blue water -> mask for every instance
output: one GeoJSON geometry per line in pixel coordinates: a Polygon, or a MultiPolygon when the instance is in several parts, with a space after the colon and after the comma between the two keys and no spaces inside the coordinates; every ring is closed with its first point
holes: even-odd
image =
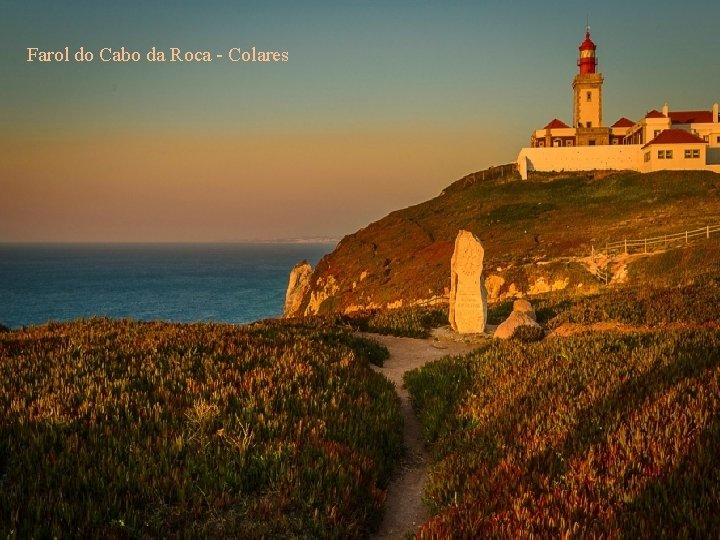
{"type": "Polygon", "coordinates": [[[281,315],[290,271],[296,262],[305,258],[314,266],[322,256],[335,247],[331,244],[85,244],[53,245],[0,245],[0,323],[13,328],[50,321],[66,321],[84,317],[99,316],[180,322],[206,321],[242,323],[281,315]]]}

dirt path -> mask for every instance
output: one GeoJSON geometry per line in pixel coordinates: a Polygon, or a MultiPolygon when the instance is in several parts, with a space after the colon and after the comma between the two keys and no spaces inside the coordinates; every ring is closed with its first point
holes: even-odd
{"type": "Polygon", "coordinates": [[[401,401],[401,409],[404,421],[404,441],[406,452],[398,471],[389,486],[387,495],[385,517],[375,539],[404,539],[409,531],[414,531],[429,517],[422,502],[423,488],[427,472],[428,456],[423,442],[421,425],[413,411],[409,395],[403,384],[403,376],[405,372],[421,366],[428,362],[447,355],[463,354],[477,347],[470,342],[454,341],[439,333],[430,339],[402,338],[369,334],[365,336],[377,339],[390,350],[390,357],[381,368],[375,368],[394,383],[401,401]]]}

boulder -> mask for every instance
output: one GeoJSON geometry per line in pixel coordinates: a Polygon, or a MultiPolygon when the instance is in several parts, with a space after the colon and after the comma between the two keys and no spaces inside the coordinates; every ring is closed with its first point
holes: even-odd
{"type": "Polygon", "coordinates": [[[483,271],[484,249],[479,239],[472,232],[461,230],[456,237],[454,252],[451,261],[451,285],[449,303],[449,321],[452,328],[459,333],[480,333],[484,332],[487,319],[487,292],[485,287],[483,271]]]}
{"type": "MultiPolygon", "coordinates": [[[[535,319],[535,314],[530,305],[530,311],[524,310],[514,310],[505,321],[498,326],[495,331],[493,337],[500,339],[508,339],[513,336],[517,328],[523,326],[527,326],[541,328],[535,319]]],[[[526,308],[526,304],[522,304],[520,308],[526,308]]],[[[529,306],[529,302],[525,301],[529,306]]]]}
{"type": "Polygon", "coordinates": [[[290,274],[283,313],[283,317],[292,317],[302,315],[301,308],[303,299],[310,287],[312,272],[312,267],[305,259],[294,266],[290,274]]]}
{"type": "Polygon", "coordinates": [[[513,304],[513,312],[518,312],[526,314],[534,320],[536,320],[536,315],[534,309],[529,301],[521,298],[522,299],[516,299],[513,304]]]}

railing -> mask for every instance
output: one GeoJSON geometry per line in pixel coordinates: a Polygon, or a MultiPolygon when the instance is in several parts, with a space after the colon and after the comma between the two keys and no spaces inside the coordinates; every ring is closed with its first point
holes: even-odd
{"type": "Polygon", "coordinates": [[[612,273],[607,267],[605,268],[596,267],[594,274],[598,279],[601,282],[606,285],[611,281],[612,277],[612,273]]]}
{"type": "MultiPolygon", "coordinates": [[[[703,239],[709,239],[711,234],[720,233],[720,225],[710,225],[690,231],[641,239],[625,239],[621,241],[607,242],[603,250],[597,250],[592,245],[591,260],[594,265],[597,256],[610,258],[618,254],[642,253],[646,254],[659,249],[667,249],[687,244],[692,240],[703,239]]],[[[611,260],[607,260],[604,267],[595,266],[593,273],[599,281],[607,285],[612,280],[611,260]]]]}
{"type": "MultiPolygon", "coordinates": [[[[713,225],[690,231],[636,240],[625,239],[621,241],[609,242],[605,245],[604,253],[608,256],[614,254],[623,253],[628,254],[632,252],[639,253],[648,253],[657,249],[666,249],[686,244],[693,240],[701,238],[709,239],[711,234],[720,232],[720,225],[713,225]]],[[[593,256],[595,251],[593,246],[593,256]]]]}

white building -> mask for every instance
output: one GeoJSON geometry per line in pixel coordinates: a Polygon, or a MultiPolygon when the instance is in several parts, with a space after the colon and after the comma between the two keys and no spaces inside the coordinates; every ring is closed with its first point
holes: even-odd
{"type": "Polygon", "coordinates": [[[523,179],[532,171],[632,170],[643,172],[659,170],[709,170],[720,173],[720,113],[717,102],[708,110],[686,111],[671,111],[666,102],[661,111],[652,110],[636,123],[623,117],[607,128],[604,124],[602,114],[602,87],[604,80],[601,73],[597,72],[596,45],[591,41],[588,27],[585,39],[579,47],[578,72],[573,81],[573,123],[571,127],[556,117],[544,127],[533,132],[529,147],[521,149],[517,159],[517,165],[523,179]]]}

